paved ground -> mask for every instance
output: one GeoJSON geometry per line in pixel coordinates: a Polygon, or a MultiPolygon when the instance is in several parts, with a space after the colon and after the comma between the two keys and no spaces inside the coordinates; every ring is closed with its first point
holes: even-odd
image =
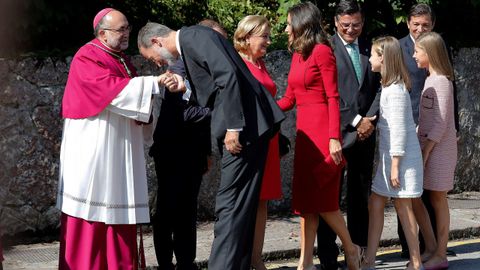
{"type": "MultiPolygon", "coordinates": [[[[462,239],[473,238],[472,242],[452,242],[451,245],[455,246],[456,252],[463,254],[466,247],[474,250],[465,253],[467,257],[452,258],[452,265],[450,269],[475,270],[480,269],[480,221],[480,192],[470,192],[448,196],[451,210],[451,223],[450,230],[452,239],[462,239]],[[466,268],[453,267],[469,261],[471,265],[466,268]]],[[[265,258],[272,262],[268,269],[294,269],[296,261],[294,258],[298,258],[300,241],[299,234],[300,226],[298,217],[287,217],[285,218],[270,218],[267,224],[264,251],[265,258]]],[[[4,269],[57,269],[58,242],[13,246],[5,251],[4,269]]],[[[387,263],[378,269],[404,269],[405,260],[398,261],[398,250],[393,246],[398,242],[396,230],[397,222],[393,207],[388,207],[385,214],[385,224],[381,244],[387,250],[379,257],[387,263]]],[[[213,237],[213,223],[201,223],[198,228],[198,236],[197,259],[201,266],[205,266],[210,250],[213,237]]],[[[147,263],[148,267],[154,269],[156,265],[152,236],[147,233],[144,242],[147,263]]]]}
{"type": "MultiPolygon", "coordinates": [[[[448,257],[449,263],[449,269],[454,270],[480,270],[480,238],[473,239],[454,241],[449,242],[449,249],[454,251],[456,255],[448,257]]],[[[381,270],[404,270],[407,262],[406,260],[400,258],[400,249],[394,246],[383,249],[377,253],[377,261],[380,262],[376,265],[376,269],[381,270]]],[[[268,263],[267,268],[271,270],[296,270],[297,264],[297,259],[292,259],[288,260],[280,260],[268,263]]],[[[342,256],[339,260],[343,260],[342,256]]],[[[315,263],[319,263],[317,260],[315,263]]]]}

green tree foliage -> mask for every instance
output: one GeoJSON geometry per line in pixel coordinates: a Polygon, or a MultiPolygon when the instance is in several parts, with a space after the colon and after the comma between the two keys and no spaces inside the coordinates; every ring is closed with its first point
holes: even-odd
{"type": "MultiPolygon", "coordinates": [[[[138,29],[148,21],[156,21],[177,29],[184,25],[192,25],[205,18],[212,18],[224,25],[228,33],[232,35],[239,20],[248,14],[257,14],[266,16],[272,24],[272,49],[286,49],[286,36],[284,32],[288,7],[305,0],[138,0],[0,0],[0,57],[15,56],[31,52],[39,53],[43,52],[50,55],[72,55],[77,48],[93,37],[92,22],[94,16],[101,9],[108,6],[121,10],[127,17],[134,28],[131,34],[130,53],[136,53],[136,37],[138,29]]],[[[437,14],[436,31],[442,33],[451,46],[480,46],[480,30],[477,26],[480,22],[480,0],[457,0],[453,1],[437,0],[358,0],[362,4],[366,19],[364,34],[367,38],[388,34],[400,37],[407,34],[406,21],[409,8],[418,1],[430,4],[437,14]]],[[[309,0],[320,8],[324,16],[324,24],[330,34],[334,34],[334,25],[333,16],[337,0],[309,0]]]]}
{"type": "Polygon", "coordinates": [[[271,32],[271,36],[272,42],[271,49],[280,49],[286,47],[286,36],[284,35],[284,31],[286,24],[287,12],[288,8],[301,1],[299,0],[270,0],[256,1],[246,0],[242,1],[220,0],[208,0],[208,16],[217,20],[225,27],[230,36],[232,37],[239,21],[244,17],[248,15],[261,15],[268,18],[272,27],[271,32]]]}

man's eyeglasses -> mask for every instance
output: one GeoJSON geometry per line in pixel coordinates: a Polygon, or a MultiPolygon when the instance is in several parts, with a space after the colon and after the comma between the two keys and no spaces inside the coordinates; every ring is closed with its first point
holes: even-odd
{"type": "Polygon", "coordinates": [[[116,29],[104,28],[102,29],[105,30],[112,31],[117,33],[122,34],[131,32],[132,28],[131,24],[126,27],[121,27],[120,29],[116,29]]]}
{"type": "Polygon", "coordinates": [[[351,28],[355,30],[359,30],[363,25],[363,22],[353,23],[347,23],[339,22],[339,26],[340,25],[342,29],[347,30],[351,27],[351,28]]]}

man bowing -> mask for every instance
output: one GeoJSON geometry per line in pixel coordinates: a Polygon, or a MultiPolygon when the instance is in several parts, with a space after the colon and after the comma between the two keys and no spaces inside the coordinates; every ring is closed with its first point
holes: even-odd
{"type": "Polygon", "coordinates": [[[186,77],[192,90],[192,98],[196,99],[200,106],[213,107],[211,124],[212,134],[219,142],[219,147],[223,153],[220,185],[216,198],[216,222],[214,230],[215,238],[213,244],[208,267],[211,270],[249,269],[251,257],[256,214],[262,177],[270,138],[278,131],[280,122],[284,119],[284,115],[271,96],[251,74],[243,61],[231,44],[220,34],[209,28],[202,26],[185,27],[178,31],[174,31],[163,25],[155,23],[148,23],[139,32],[138,43],[141,54],[158,65],[170,63],[180,56],[185,65],[186,77]]]}

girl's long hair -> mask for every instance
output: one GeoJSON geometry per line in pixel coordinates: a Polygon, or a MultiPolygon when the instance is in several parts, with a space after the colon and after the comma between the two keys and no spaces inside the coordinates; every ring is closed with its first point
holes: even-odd
{"type": "Polygon", "coordinates": [[[384,36],[374,40],[372,46],[372,50],[379,55],[383,57],[383,64],[381,70],[381,83],[384,88],[394,83],[403,83],[410,91],[411,84],[408,71],[405,64],[401,48],[398,40],[391,36],[384,36]]]}
{"type": "Polygon", "coordinates": [[[416,41],[416,45],[425,51],[428,56],[429,63],[432,67],[438,74],[446,76],[450,81],[454,81],[454,72],[453,67],[449,58],[447,49],[444,42],[442,38],[438,33],[434,32],[424,32],[418,37],[416,41]]]}

